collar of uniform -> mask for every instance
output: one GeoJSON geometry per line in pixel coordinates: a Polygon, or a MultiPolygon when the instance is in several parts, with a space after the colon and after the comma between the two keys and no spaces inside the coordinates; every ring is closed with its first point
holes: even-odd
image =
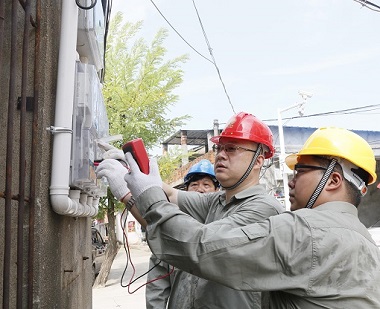
{"type": "Polygon", "coordinates": [[[331,202],[328,202],[320,205],[312,209],[321,211],[326,210],[332,210],[349,213],[353,215],[358,216],[358,211],[356,207],[352,204],[347,202],[339,201],[335,201],[331,202]]]}
{"type": "Polygon", "coordinates": [[[231,199],[231,201],[235,199],[237,200],[242,199],[256,195],[267,194],[267,193],[263,185],[258,184],[250,187],[234,195],[231,199]]]}

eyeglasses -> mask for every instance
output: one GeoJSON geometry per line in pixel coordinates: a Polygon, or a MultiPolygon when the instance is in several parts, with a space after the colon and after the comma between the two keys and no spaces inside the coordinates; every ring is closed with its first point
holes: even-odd
{"type": "Polygon", "coordinates": [[[327,168],[326,167],[310,165],[302,164],[296,164],[294,167],[293,174],[293,178],[296,178],[297,176],[297,175],[308,172],[314,170],[327,170],[327,168]]]}
{"type": "Polygon", "coordinates": [[[255,153],[257,151],[251,149],[239,146],[232,144],[214,144],[213,146],[213,150],[218,154],[222,151],[224,150],[227,154],[234,154],[239,150],[241,150],[253,152],[255,153]]]}

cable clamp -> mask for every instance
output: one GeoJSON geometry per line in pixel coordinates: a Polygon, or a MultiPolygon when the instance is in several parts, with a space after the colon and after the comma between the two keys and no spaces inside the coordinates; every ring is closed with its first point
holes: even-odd
{"type": "Polygon", "coordinates": [[[73,130],[69,128],[63,127],[59,127],[49,126],[51,127],[47,127],[46,130],[51,132],[53,135],[59,133],[68,133],[72,134],[73,132],[73,130]]]}

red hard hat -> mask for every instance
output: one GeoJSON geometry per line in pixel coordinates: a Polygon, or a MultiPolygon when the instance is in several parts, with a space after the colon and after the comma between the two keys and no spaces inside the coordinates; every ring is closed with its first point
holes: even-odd
{"type": "Polygon", "coordinates": [[[243,140],[246,140],[266,145],[270,149],[265,154],[265,158],[271,158],[274,154],[275,150],[273,144],[273,135],[271,131],[267,125],[253,115],[245,112],[240,112],[232,117],[228,122],[225,128],[220,135],[212,137],[210,140],[214,143],[219,143],[220,139],[225,137],[243,140]]]}

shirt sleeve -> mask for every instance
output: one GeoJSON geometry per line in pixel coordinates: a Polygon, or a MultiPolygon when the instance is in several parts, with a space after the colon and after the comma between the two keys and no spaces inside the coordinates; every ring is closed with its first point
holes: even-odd
{"type": "Polygon", "coordinates": [[[188,214],[199,222],[204,223],[206,219],[209,209],[211,201],[211,197],[216,193],[203,193],[184,191],[178,191],[178,206],[184,213],[188,214]]]}
{"type": "Polygon", "coordinates": [[[218,221],[205,225],[185,214],[176,207],[160,197],[160,188],[150,188],[140,196],[141,201],[138,205],[144,205],[144,209],[148,210],[145,215],[148,222],[149,236],[149,244],[153,252],[161,259],[174,266],[200,277],[217,282],[238,290],[262,291],[269,290],[285,290],[290,289],[294,293],[303,294],[309,285],[309,272],[311,267],[312,243],[310,239],[310,230],[305,222],[293,222],[299,219],[292,213],[286,213],[243,227],[236,227],[231,223],[222,224],[218,221]]]}

